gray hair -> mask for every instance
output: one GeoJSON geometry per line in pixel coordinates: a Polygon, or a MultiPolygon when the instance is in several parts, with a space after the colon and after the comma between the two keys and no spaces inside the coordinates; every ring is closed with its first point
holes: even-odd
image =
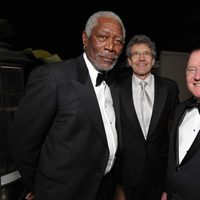
{"type": "Polygon", "coordinates": [[[141,35],[136,35],[132,37],[130,41],[128,43],[126,49],[126,53],[127,57],[131,57],[131,48],[136,44],[145,44],[151,49],[152,53],[152,57],[155,58],[156,58],[157,54],[156,52],[156,48],[155,44],[148,36],[140,34],[141,35]]]}
{"type": "Polygon", "coordinates": [[[125,28],[121,19],[118,15],[111,11],[99,11],[95,13],[89,17],[85,26],[85,31],[87,36],[90,37],[92,29],[96,26],[97,26],[98,22],[98,19],[101,17],[105,17],[112,18],[116,20],[121,24],[123,32],[123,40],[125,40],[125,37],[126,33],[125,28]]]}

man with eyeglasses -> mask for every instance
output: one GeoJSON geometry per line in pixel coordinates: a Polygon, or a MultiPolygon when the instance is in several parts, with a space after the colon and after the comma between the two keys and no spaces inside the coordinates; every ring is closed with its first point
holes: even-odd
{"type": "Polygon", "coordinates": [[[131,72],[129,76],[120,81],[121,113],[123,151],[121,159],[120,171],[120,183],[117,189],[116,196],[116,200],[162,200],[166,199],[166,193],[163,193],[167,164],[168,142],[168,125],[173,116],[174,111],[176,106],[179,102],[179,90],[176,82],[167,78],[162,77],[155,75],[151,72],[156,58],[156,50],[155,43],[150,38],[145,35],[135,35],[129,42],[126,49],[127,60],[130,67],[128,68],[131,72]],[[145,84],[145,91],[142,90],[141,84],[145,84]],[[141,104],[145,99],[147,97],[146,105],[141,104]]]}
{"type": "Polygon", "coordinates": [[[200,48],[194,50],[189,54],[186,70],[186,79],[187,87],[190,92],[192,97],[182,102],[177,108],[175,113],[174,120],[172,126],[172,130],[170,133],[170,139],[168,169],[168,188],[169,186],[168,195],[168,200],[180,199],[181,200],[199,200],[200,198],[200,137],[200,116],[199,112],[200,104],[199,105],[200,99],[200,48]]]}

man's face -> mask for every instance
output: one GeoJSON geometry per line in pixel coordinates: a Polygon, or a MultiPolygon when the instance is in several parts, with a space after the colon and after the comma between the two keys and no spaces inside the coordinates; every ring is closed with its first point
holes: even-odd
{"type": "Polygon", "coordinates": [[[128,62],[130,66],[131,66],[135,75],[139,78],[143,80],[150,74],[152,67],[155,61],[155,60],[152,56],[152,52],[150,48],[145,44],[141,43],[143,44],[135,44],[131,49],[131,55],[128,59],[128,62]]]}
{"type": "Polygon", "coordinates": [[[95,67],[98,70],[103,71],[107,71],[113,68],[122,52],[124,44],[123,39],[123,31],[121,26],[119,22],[111,18],[101,17],[98,21],[98,26],[94,27],[89,38],[86,34],[87,33],[83,32],[83,43],[86,49],[85,49],[87,56],[90,61],[95,67]]]}
{"type": "Polygon", "coordinates": [[[188,61],[186,71],[186,76],[187,86],[189,90],[193,95],[199,99],[200,99],[200,51],[198,50],[199,51],[194,51],[191,55],[188,61]]]}

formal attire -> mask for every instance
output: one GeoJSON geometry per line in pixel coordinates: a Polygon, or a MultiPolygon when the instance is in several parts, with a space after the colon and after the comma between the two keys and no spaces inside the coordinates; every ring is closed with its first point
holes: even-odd
{"type": "Polygon", "coordinates": [[[106,200],[111,198],[115,185],[115,170],[118,158],[118,153],[121,148],[119,113],[119,98],[117,85],[113,82],[108,86],[105,82],[101,89],[95,87],[96,83],[97,72],[84,54],[79,57],[58,63],[48,64],[34,69],[30,75],[25,96],[20,103],[20,107],[16,114],[12,133],[9,138],[10,148],[19,170],[25,182],[33,192],[36,200],[47,200],[63,199],[74,200],[78,199],[87,200],[106,200]],[[112,105],[111,109],[114,113],[113,125],[109,125],[109,120],[103,107],[104,101],[101,97],[102,89],[105,84],[108,88],[108,95],[113,95],[104,105],[112,105]]]}
{"type": "Polygon", "coordinates": [[[147,83],[146,89],[148,93],[151,106],[150,105],[149,112],[146,108],[145,111],[149,113],[150,118],[147,122],[146,128],[142,126],[142,109],[140,105],[141,80],[131,73],[124,80],[120,82],[121,119],[122,130],[123,152],[121,158],[121,182],[126,194],[126,200],[139,200],[143,199],[154,200],[160,199],[163,184],[165,177],[167,162],[168,140],[168,126],[173,115],[176,106],[179,102],[178,93],[178,87],[175,81],[163,77],[155,76],[152,74],[145,80],[147,83]],[[147,193],[153,195],[149,196],[146,196],[147,193]]]}
{"type": "Polygon", "coordinates": [[[200,115],[197,107],[192,108],[188,108],[188,103],[192,102],[194,98],[191,97],[179,105],[176,110],[172,127],[170,134],[169,160],[168,163],[168,172],[167,176],[168,184],[168,200],[200,200],[200,192],[199,188],[200,182],[200,136],[200,115]]]}

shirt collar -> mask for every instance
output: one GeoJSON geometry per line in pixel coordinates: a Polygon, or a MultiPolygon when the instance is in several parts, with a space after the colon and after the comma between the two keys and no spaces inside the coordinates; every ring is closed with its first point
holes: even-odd
{"type": "Polygon", "coordinates": [[[83,56],[83,57],[86,63],[86,65],[88,69],[91,80],[93,85],[95,86],[96,85],[96,81],[98,73],[99,73],[94,67],[87,57],[86,53],[84,51],[83,56]]]}
{"type": "MultiPolygon", "coordinates": [[[[139,79],[133,72],[132,80],[134,85],[137,86],[140,84],[141,80],[142,79],[139,79]]],[[[151,86],[154,80],[154,78],[153,74],[151,74],[143,81],[146,81],[147,82],[149,86],[151,86]]]]}

